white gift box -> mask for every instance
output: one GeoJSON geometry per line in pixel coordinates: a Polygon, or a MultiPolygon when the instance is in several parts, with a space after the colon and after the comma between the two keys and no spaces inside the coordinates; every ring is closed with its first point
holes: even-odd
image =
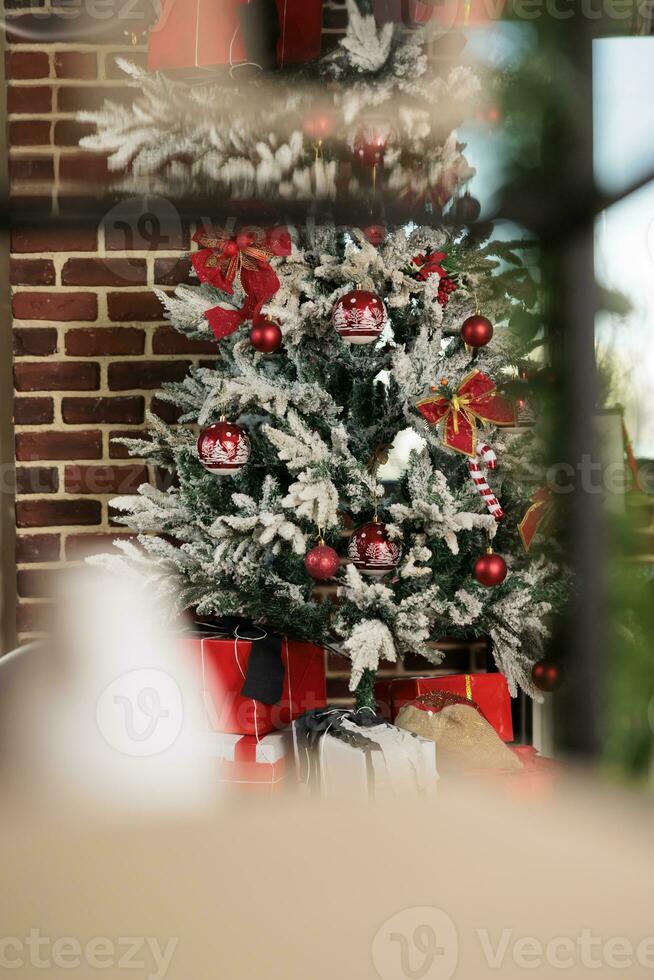
{"type": "Polygon", "coordinates": [[[352,736],[352,743],[326,732],[311,749],[294,726],[294,742],[298,780],[305,791],[334,800],[375,800],[414,797],[432,798],[436,793],[438,778],[435,743],[386,723],[364,728],[345,720],[340,723],[352,736]]]}

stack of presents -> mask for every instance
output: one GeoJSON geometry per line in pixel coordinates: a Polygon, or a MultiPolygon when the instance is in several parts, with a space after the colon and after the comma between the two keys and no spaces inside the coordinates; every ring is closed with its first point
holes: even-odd
{"type": "Polygon", "coordinates": [[[377,712],[347,710],[326,705],[325,651],[311,644],[265,635],[245,640],[246,630],[236,630],[237,636],[197,636],[183,641],[196,663],[206,715],[206,730],[200,737],[202,754],[215,761],[216,780],[231,794],[271,794],[291,789],[324,798],[360,800],[411,796],[434,797],[439,778],[483,778],[524,796],[549,790],[557,767],[530,747],[514,745],[510,698],[506,680],[502,674],[441,675],[432,677],[404,677],[377,684],[377,712]]]}

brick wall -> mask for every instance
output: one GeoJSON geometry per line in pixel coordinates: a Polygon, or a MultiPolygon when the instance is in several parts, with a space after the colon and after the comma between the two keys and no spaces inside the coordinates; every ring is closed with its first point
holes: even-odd
{"type": "MultiPolygon", "coordinates": [[[[132,492],[148,475],[142,462],[127,458],[125,450],[111,442],[113,435],[138,433],[148,408],[172,422],[171,409],[156,398],[162,381],[183,379],[191,364],[215,352],[212,344],[188,342],[163,322],[160,304],[151,291],[154,284],[170,289],[188,277],[188,266],[179,254],[189,247],[192,225],[177,218],[174,207],[162,219],[158,234],[146,234],[109,183],[105,157],[77,150],[78,139],[90,128],[74,121],[78,109],[96,107],[108,96],[122,102],[133,98],[114,63],[117,54],[145,61],[145,35],[118,17],[90,22],[82,4],[67,0],[5,0],[7,49],[6,56],[11,224],[11,272],[15,390],[16,498],[18,595],[17,630],[23,639],[39,634],[57,569],[107,547],[120,531],[112,529],[109,502],[114,494],[132,492]],[[98,205],[107,218],[98,220],[98,205]]],[[[325,44],[331,47],[345,23],[342,2],[325,4],[325,44]]],[[[345,695],[345,662],[333,661],[333,696],[345,695]]]]}

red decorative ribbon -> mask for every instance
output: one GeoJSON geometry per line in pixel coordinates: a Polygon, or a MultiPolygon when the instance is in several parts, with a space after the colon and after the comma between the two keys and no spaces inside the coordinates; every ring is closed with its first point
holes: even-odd
{"type": "Polygon", "coordinates": [[[549,487],[543,487],[534,493],[531,504],[519,525],[519,532],[524,548],[528,552],[535,536],[552,514],[553,508],[553,495],[549,487]]]}
{"type": "Polygon", "coordinates": [[[491,379],[476,369],[464,378],[453,396],[444,395],[426,398],[419,402],[416,407],[428,422],[435,425],[444,421],[442,440],[445,446],[465,455],[475,457],[477,453],[477,420],[498,426],[515,425],[514,406],[509,400],[497,394],[496,385],[491,379]]]}
{"type": "Polygon", "coordinates": [[[287,229],[282,227],[266,232],[242,231],[235,237],[230,237],[225,234],[197,232],[193,240],[204,247],[190,257],[201,282],[207,282],[229,294],[233,293],[234,282],[240,285],[249,297],[262,304],[272,297],[279,287],[279,280],[270,265],[270,259],[275,256],[287,256],[291,254],[291,240],[287,229]]]}
{"type": "Polygon", "coordinates": [[[244,322],[256,316],[264,305],[271,300],[280,287],[279,278],[270,264],[270,259],[276,256],[287,256],[291,254],[291,240],[287,228],[281,227],[267,232],[242,231],[235,238],[219,233],[196,232],[193,240],[204,247],[191,255],[192,264],[201,282],[210,284],[228,294],[233,294],[235,283],[242,288],[246,296],[246,301],[241,311],[228,310],[218,306],[205,314],[218,340],[232,333],[244,322]]]}
{"type": "Polygon", "coordinates": [[[440,263],[447,258],[448,253],[442,251],[429,254],[420,253],[412,259],[412,263],[420,268],[416,277],[419,281],[426,281],[430,275],[436,274],[441,278],[447,277],[447,272],[440,263]]]}

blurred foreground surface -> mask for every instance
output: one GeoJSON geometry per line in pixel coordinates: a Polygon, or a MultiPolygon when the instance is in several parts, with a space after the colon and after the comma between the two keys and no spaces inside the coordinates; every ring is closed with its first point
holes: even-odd
{"type": "Polygon", "coordinates": [[[16,977],[119,976],[190,978],[337,978],[462,978],[540,976],[586,977],[592,970],[644,978],[654,969],[652,809],[645,801],[613,795],[576,779],[556,796],[536,805],[483,795],[479,789],[442,783],[440,798],[432,803],[409,802],[391,807],[316,807],[292,799],[249,807],[218,807],[210,817],[149,826],[110,825],[100,814],[54,826],[33,812],[31,820],[5,806],[1,831],[4,880],[2,903],[2,965],[16,977]]]}

